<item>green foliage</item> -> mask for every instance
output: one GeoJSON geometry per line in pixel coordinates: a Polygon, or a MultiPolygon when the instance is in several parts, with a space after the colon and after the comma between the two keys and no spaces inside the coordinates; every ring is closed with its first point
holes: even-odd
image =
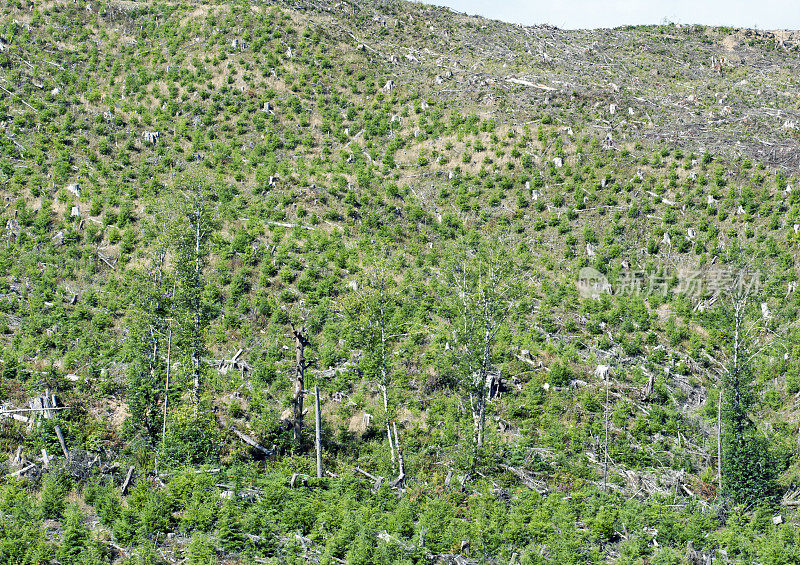
{"type": "Polygon", "coordinates": [[[139,539],[140,523],[139,512],[135,509],[127,507],[122,509],[120,516],[114,522],[112,528],[114,538],[120,543],[127,546],[133,545],[139,539]]]}
{"type": "Polygon", "coordinates": [[[33,565],[46,562],[53,558],[53,547],[48,542],[38,516],[37,508],[29,490],[19,481],[12,479],[0,488],[0,507],[4,515],[0,518],[0,560],[9,563],[29,564],[33,565]]]}
{"type": "MultiPolygon", "coordinates": [[[[16,408],[49,389],[67,409],[30,427],[6,417],[0,438],[4,452],[60,453],[53,426],[60,425],[71,448],[135,461],[141,475],[126,501],[115,484],[88,483],[83,494],[117,544],[136,549],[130,561],[154,562],[165,532],[195,533],[187,561],[213,562],[216,543],[252,558],[298,561],[303,550],[293,539],[298,530],[325,550],[322,562],[423,563],[427,552],[458,552],[466,540],[472,560],[568,563],[600,562],[613,554],[623,524],[619,563],[676,562],[689,541],[726,550],[733,561],[775,563],[796,560],[794,522],[775,528],[762,512],[719,511],[715,487],[733,504],[777,500],[777,473],[788,490],[796,489],[797,461],[792,397],[800,388],[800,334],[785,335],[786,349],[758,356],[731,379],[718,380],[731,351],[731,320],[722,314],[726,271],[743,255],[761,270],[764,291],[746,321],[756,323],[752,351],[793,325],[800,303],[791,288],[800,218],[797,174],[763,161],[765,144],[778,147],[795,135],[755,108],[749,90],[737,86],[756,63],[764,92],[793,92],[793,38],[777,47],[768,34],[748,31],[742,63],[712,72],[682,72],[708,64],[707,51],[733,30],[668,25],[591,34],[563,31],[533,72],[521,72],[531,58],[518,29],[403,3],[325,12],[288,5],[253,11],[242,5],[138,4],[133,8],[10,1],[2,7],[0,185],[6,207],[0,210],[0,401],[16,408]],[[307,453],[298,453],[281,415],[290,405],[293,358],[287,321],[308,314],[308,361],[322,391],[324,464],[336,477],[288,488],[291,475],[314,470],[307,453]],[[544,92],[545,112],[522,84],[493,85],[497,57],[485,56],[488,36],[503,37],[504,76],[535,75],[542,84],[620,84],[614,73],[625,67],[622,93],[544,92]],[[441,51],[438,36],[447,33],[454,78],[429,57],[419,57],[392,89],[382,90],[388,75],[375,54],[441,51]],[[406,488],[401,495],[350,476],[354,466],[393,480],[384,424],[395,421],[405,462],[406,488]],[[700,508],[679,488],[665,501],[638,493],[625,467],[647,476],[683,468],[683,484],[710,506],[700,508]],[[598,491],[604,420],[604,386],[588,376],[601,363],[613,365],[609,402],[611,482],[619,498],[598,491]],[[577,272],[590,265],[605,275],[616,292],[584,300],[573,285],[577,272]],[[713,390],[724,390],[723,485],[716,485],[713,390]],[[226,431],[233,426],[278,449],[278,456],[253,461],[254,451],[226,431]],[[713,109],[702,147],[676,131],[713,109]],[[357,29],[370,40],[359,50],[341,39],[340,29],[357,29]],[[664,90],[694,95],[676,106],[661,104],[664,90]],[[502,383],[486,398],[486,372],[499,369],[502,383]],[[234,370],[225,373],[209,360],[228,359],[243,350],[234,370]],[[218,483],[237,490],[236,500],[220,506],[218,483]],[[645,286],[635,293],[619,292],[633,272],[645,286]],[[549,497],[531,493],[521,480],[548,486],[549,497]],[[715,279],[688,290],[694,271],[715,279]],[[726,104],[748,119],[721,119],[726,104]],[[243,484],[258,489],[258,497],[237,496],[243,484]],[[605,63],[574,66],[574,54],[605,63]],[[613,126],[606,141],[590,124],[613,126]],[[385,530],[400,540],[385,542],[374,534],[385,530]],[[657,549],[644,528],[658,528],[657,549]],[[762,300],[775,317],[761,321],[762,300]],[[220,473],[194,473],[207,463],[220,473]],[[157,457],[160,476],[147,478],[157,457]]],[[[58,459],[37,493],[38,470],[0,486],[0,563],[107,560],[70,516],[72,547],[61,551],[41,519],[63,519],[68,484],[57,485],[58,459]]]]}
{"type": "Polygon", "coordinates": [[[165,562],[161,556],[156,550],[151,543],[143,543],[137,547],[136,547],[134,555],[125,565],[163,565],[165,562]]]}
{"type": "Polygon", "coordinates": [[[172,332],[170,325],[166,320],[171,314],[172,306],[167,290],[169,283],[163,270],[164,251],[159,249],[150,277],[140,276],[136,282],[137,308],[130,313],[127,324],[130,332],[130,338],[126,343],[132,360],[128,369],[128,386],[127,393],[130,415],[126,422],[131,432],[149,443],[154,443],[161,430],[161,414],[167,369],[165,352],[171,352],[172,332]]]}
{"type": "Polygon", "coordinates": [[[551,366],[548,375],[548,382],[556,386],[565,386],[569,384],[571,380],[575,378],[574,374],[568,365],[557,362],[551,366]]]}
{"type": "Polygon", "coordinates": [[[76,505],[70,505],[63,525],[64,531],[60,547],[57,553],[59,559],[62,563],[69,564],[78,564],[98,562],[92,551],[88,529],[84,523],[85,516],[76,505]]]}
{"type": "Polygon", "coordinates": [[[179,181],[180,187],[175,192],[176,197],[170,210],[165,210],[165,214],[177,213],[177,218],[163,218],[175,230],[171,237],[171,243],[176,257],[175,268],[176,281],[174,315],[176,322],[175,342],[176,346],[175,358],[181,360],[187,377],[191,378],[192,400],[195,405],[199,402],[200,388],[204,381],[205,365],[203,359],[206,349],[204,332],[209,322],[208,310],[203,301],[205,278],[204,269],[208,262],[212,235],[217,225],[209,187],[204,179],[187,176],[179,181]]]}
{"type": "Polygon", "coordinates": [[[775,501],[780,495],[777,477],[780,470],[769,444],[754,427],[747,426],[739,431],[738,435],[734,435],[735,425],[728,422],[727,433],[723,437],[723,491],[734,500],[743,503],[755,503],[761,501],[775,501]]]}
{"type": "Polygon", "coordinates": [[[54,548],[48,543],[41,523],[35,520],[19,521],[4,519],[0,520],[0,558],[3,562],[36,565],[49,562],[54,558],[54,548]]]}
{"type": "Polygon", "coordinates": [[[203,411],[196,414],[190,406],[182,406],[174,410],[168,423],[163,452],[164,462],[172,466],[197,465],[215,461],[220,453],[221,442],[219,433],[216,427],[213,414],[203,411]]]}
{"type": "Polygon", "coordinates": [[[47,474],[44,478],[42,483],[40,509],[42,516],[49,519],[59,520],[63,517],[66,504],[66,496],[72,488],[71,480],[65,475],[61,473],[53,472],[47,474]]]}
{"type": "Polygon", "coordinates": [[[198,476],[189,481],[191,492],[184,495],[180,498],[186,502],[186,506],[181,518],[180,525],[181,530],[188,534],[198,530],[202,532],[210,532],[215,524],[219,510],[219,492],[209,477],[198,476]]]}
{"type": "Polygon", "coordinates": [[[653,565],[680,565],[684,562],[681,553],[677,549],[667,547],[658,549],[651,558],[650,563],[653,565]]]}
{"type": "Polygon", "coordinates": [[[425,544],[428,549],[437,553],[447,553],[455,544],[461,542],[454,535],[453,528],[455,509],[448,501],[442,498],[437,498],[426,504],[425,510],[420,517],[420,522],[427,532],[425,539],[425,544]]]}
{"type": "Polygon", "coordinates": [[[195,533],[192,537],[188,549],[187,565],[214,565],[218,562],[214,548],[207,536],[201,533],[195,533]]]}
{"type": "Polygon", "coordinates": [[[220,544],[227,552],[237,552],[243,549],[245,542],[245,538],[241,530],[241,525],[238,517],[241,510],[232,499],[228,499],[223,506],[219,522],[219,536],[220,544]]]}
{"type": "Polygon", "coordinates": [[[112,485],[105,483],[93,482],[86,486],[84,490],[84,498],[87,504],[93,505],[101,522],[108,527],[112,527],[117,519],[120,515],[122,509],[120,499],[116,489],[112,485]]]}
{"type": "Polygon", "coordinates": [[[139,515],[141,522],[141,530],[144,535],[148,537],[157,534],[165,534],[171,530],[173,520],[169,502],[161,491],[155,491],[148,494],[139,510],[139,515]]]}
{"type": "Polygon", "coordinates": [[[359,530],[350,550],[346,555],[346,560],[348,564],[359,565],[369,565],[372,561],[375,554],[375,547],[376,543],[374,534],[366,525],[359,530]]]}
{"type": "Polygon", "coordinates": [[[132,492],[127,501],[129,508],[136,511],[139,524],[139,532],[146,537],[156,534],[163,534],[170,530],[172,523],[173,500],[164,491],[154,489],[149,481],[139,479],[136,483],[132,492]]]}
{"type": "Polygon", "coordinates": [[[592,536],[600,542],[608,542],[614,537],[617,518],[614,508],[602,507],[592,520],[591,527],[592,536]]]}
{"type": "Polygon", "coordinates": [[[768,442],[758,430],[750,414],[755,402],[753,384],[755,380],[754,368],[759,350],[754,329],[759,329],[756,299],[747,290],[731,294],[730,301],[718,314],[718,322],[722,324],[721,336],[730,352],[729,361],[725,367],[723,379],[724,390],[722,410],[722,492],[737,503],[752,504],[760,502],[773,502],[780,496],[777,478],[780,469],[768,442]]]}
{"type": "Polygon", "coordinates": [[[459,388],[469,397],[473,412],[475,447],[484,443],[485,408],[487,391],[486,376],[493,367],[497,337],[509,317],[514,315],[520,308],[519,298],[522,292],[522,286],[516,276],[511,254],[501,237],[493,241],[483,240],[477,232],[472,232],[453,248],[444,274],[448,292],[442,305],[443,313],[449,324],[445,331],[446,339],[455,339],[452,356],[459,388]]]}

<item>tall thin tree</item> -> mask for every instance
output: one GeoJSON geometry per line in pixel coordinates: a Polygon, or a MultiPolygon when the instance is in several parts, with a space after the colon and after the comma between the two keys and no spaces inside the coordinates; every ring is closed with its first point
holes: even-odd
{"type": "Polygon", "coordinates": [[[177,283],[176,292],[177,350],[181,353],[191,384],[191,399],[197,409],[199,401],[204,370],[205,337],[204,333],[208,323],[208,316],[203,304],[203,291],[205,284],[204,270],[209,259],[209,242],[216,225],[211,194],[204,181],[187,176],[180,184],[171,205],[174,216],[172,239],[177,283]]]}
{"type": "Polygon", "coordinates": [[[462,240],[452,252],[450,260],[443,273],[443,281],[448,290],[444,313],[449,323],[448,330],[454,341],[454,354],[458,364],[458,378],[461,389],[468,395],[473,421],[473,443],[477,450],[485,441],[486,404],[489,391],[490,371],[494,362],[494,348],[498,331],[519,306],[522,282],[503,238],[496,238],[472,244],[462,240]]]}
{"type": "Polygon", "coordinates": [[[159,428],[158,421],[162,386],[167,370],[167,363],[164,356],[168,339],[168,326],[171,313],[172,301],[167,289],[169,285],[169,274],[164,266],[166,253],[164,247],[157,247],[149,274],[139,274],[136,286],[135,300],[126,322],[130,337],[126,342],[130,358],[128,377],[129,424],[136,433],[151,443],[157,439],[159,428]]]}
{"type": "Polygon", "coordinates": [[[389,389],[392,383],[394,368],[393,359],[398,340],[415,330],[415,323],[399,315],[403,304],[403,294],[408,285],[398,284],[387,267],[389,257],[383,256],[372,260],[375,266],[366,269],[360,278],[356,289],[342,300],[341,305],[345,323],[352,344],[363,351],[363,367],[373,375],[382,394],[386,432],[393,467],[397,462],[397,452],[399,448],[391,430],[393,410],[389,403],[389,389]]]}
{"type": "Polygon", "coordinates": [[[781,347],[781,336],[786,328],[773,319],[759,285],[753,283],[753,273],[743,269],[720,294],[720,299],[710,315],[717,326],[720,346],[715,356],[709,356],[720,376],[720,390],[717,408],[717,468],[719,492],[737,502],[750,503],[775,497],[777,493],[776,468],[765,438],[757,433],[756,425],[750,414],[754,406],[753,381],[755,377],[754,366],[768,351],[781,347]]]}

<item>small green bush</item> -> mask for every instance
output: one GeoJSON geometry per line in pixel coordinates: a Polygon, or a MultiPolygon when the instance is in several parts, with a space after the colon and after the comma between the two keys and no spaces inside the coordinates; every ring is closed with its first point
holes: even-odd
{"type": "Polygon", "coordinates": [[[40,511],[43,517],[48,519],[59,520],[63,518],[66,505],[65,497],[71,489],[72,484],[68,476],[61,473],[52,472],[46,475],[43,481],[41,493],[40,511]]]}

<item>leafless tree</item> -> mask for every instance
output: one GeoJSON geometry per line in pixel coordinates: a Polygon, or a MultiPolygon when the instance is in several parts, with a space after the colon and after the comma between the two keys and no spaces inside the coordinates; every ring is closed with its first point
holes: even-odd
{"type": "Polygon", "coordinates": [[[199,401],[205,344],[204,330],[207,322],[203,304],[204,272],[208,260],[210,239],[216,226],[211,192],[202,180],[186,177],[178,183],[173,197],[163,211],[162,215],[168,229],[173,249],[177,284],[175,291],[176,305],[175,317],[177,322],[176,335],[180,353],[185,359],[190,372],[192,400],[196,408],[199,401]]]}
{"type": "MultiPolygon", "coordinates": [[[[742,431],[737,424],[747,418],[746,410],[749,405],[751,372],[752,363],[768,350],[785,348],[781,338],[788,327],[775,324],[766,302],[761,302],[762,298],[758,275],[745,268],[735,273],[729,287],[722,290],[717,305],[724,329],[729,331],[729,345],[720,347],[715,355],[707,355],[719,377],[719,396],[717,406],[717,477],[719,491],[723,491],[724,470],[723,429],[723,406],[727,403],[731,412],[728,419],[732,422],[732,433],[740,436],[742,431]]],[[[746,441],[743,436],[732,441],[746,441]]]]}
{"type": "Polygon", "coordinates": [[[485,441],[485,423],[489,373],[494,360],[493,350],[497,334],[510,315],[520,306],[521,281],[505,239],[498,238],[471,245],[462,240],[452,252],[452,258],[443,273],[448,295],[446,316],[449,320],[454,343],[454,353],[458,363],[458,378],[461,389],[467,393],[473,418],[473,443],[478,449],[485,441]]]}
{"type": "Polygon", "coordinates": [[[400,449],[396,435],[392,433],[392,409],[390,408],[388,391],[392,382],[393,367],[392,358],[398,340],[419,329],[411,321],[398,317],[398,310],[402,304],[406,285],[398,284],[386,266],[387,258],[385,257],[374,261],[375,267],[365,270],[356,289],[342,300],[341,305],[345,320],[359,344],[363,349],[367,363],[375,373],[378,386],[382,393],[387,437],[393,466],[397,464],[400,449]]]}

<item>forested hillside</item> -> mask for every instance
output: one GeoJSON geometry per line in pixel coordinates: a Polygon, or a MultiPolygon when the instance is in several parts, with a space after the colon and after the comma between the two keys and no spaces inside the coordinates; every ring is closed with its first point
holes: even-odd
{"type": "Polygon", "coordinates": [[[511,25],[420,4],[394,1],[176,2],[2,0],[0,18],[0,476],[0,563],[414,563],[764,563],[798,563],[800,340],[796,259],[800,240],[800,35],[780,32],[672,25],[581,31],[511,25]]]}

